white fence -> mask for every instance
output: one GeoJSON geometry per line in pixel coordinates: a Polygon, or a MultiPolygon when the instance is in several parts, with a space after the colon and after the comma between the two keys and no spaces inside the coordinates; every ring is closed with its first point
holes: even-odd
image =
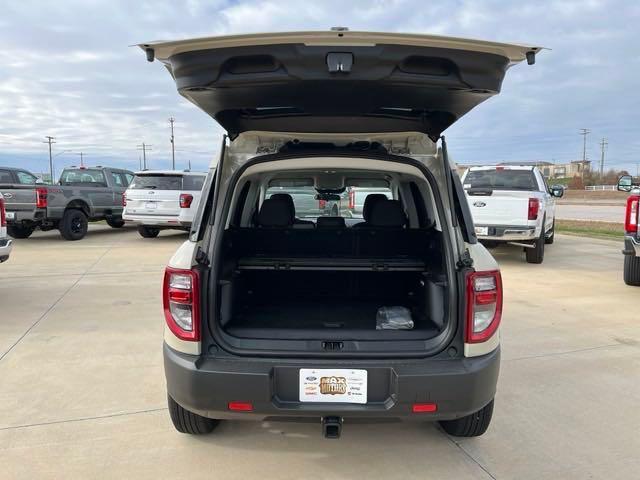
{"type": "Polygon", "coordinates": [[[592,186],[585,186],[585,190],[592,191],[617,191],[617,186],[615,185],[594,185],[592,186]]]}

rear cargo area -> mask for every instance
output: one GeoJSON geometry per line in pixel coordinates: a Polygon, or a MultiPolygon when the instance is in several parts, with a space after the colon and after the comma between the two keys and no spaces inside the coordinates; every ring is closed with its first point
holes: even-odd
{"type": "Polygon", "coordinates": [[[387,230],[304,230],[300,229],[268,230],[241,228],[226,231],[223,275],[219,291],[221,301],[220,322],[227,333],[239,338],[348,340],[427,339],[437,336],[444,326],[446,285],[443,276],[439,231],[419,229],[387,230]],[[405,307],[414,325],[409,329],[376,330],[378,311],[384,307],[405,307]]]}

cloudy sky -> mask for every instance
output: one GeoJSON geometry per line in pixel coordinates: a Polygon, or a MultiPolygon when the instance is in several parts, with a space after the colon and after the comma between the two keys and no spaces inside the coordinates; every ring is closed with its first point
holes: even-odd
{"type": "Polygon", "coordinates": [[[54,150],[56,169],[79,162],[79,153],[84,151],[87,164],[106,164],[137,168],[140,154],[136,147],[143,142],[152,145],[148,158],[150,168],[170,167],[169,117],[174,115],[178,167],[185,167],[190,159],[195,169],[204,169],[215,155],[222,130],[209,118],[177,94],[173,82],[159,62],[147,63],[142,52],[130,45],[146,41],[264,31],[325,30],[338,24],[354,30],[393,31],[450,35],[534,44],[550,48],[539,55],[535,66],[520,65],[509,71],[501,94],[482,105],[446,132],[453,157],[461,163],[538,160],[564,162],[582,157],[581,127],[591,129],[586,149],[591,160],[600,160],[600,139],[607,137],[606,164],[635,171],[640,160],[640,52],[640,2],[605,0],[514,2],[508,0],[438,1],[404,0],[372,1],[316,0],[301,8],[299,0],[115,1],[77,0],[53,2],[23,0],[4,3],[0,20],[0,165],[20,165],[39,173],[48,169],[47,145],[43,143],[45,134],[57,137],[54,150]]]}

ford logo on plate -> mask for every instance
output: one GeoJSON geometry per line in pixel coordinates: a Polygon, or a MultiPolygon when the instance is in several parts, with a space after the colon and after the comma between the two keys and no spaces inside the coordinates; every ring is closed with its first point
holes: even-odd
{"type": "Polygon", "coordinates": [[[155,191],[152,190],[147,193],[149,194],[152,195],[150,194],[155,194],[155,191]]]}
{"type": "Polygon", "coordinates": [[[486,203],[481,201],[477,201],[472,204],[476,207],[485,207],[486,205],[486,203]]]}
{"type": "Polygon", "coordinates": [[[306,380],[309,381],[316,381],[317,379],[317,378],[313,376],[310,376],[306,377],[306,380]]]}

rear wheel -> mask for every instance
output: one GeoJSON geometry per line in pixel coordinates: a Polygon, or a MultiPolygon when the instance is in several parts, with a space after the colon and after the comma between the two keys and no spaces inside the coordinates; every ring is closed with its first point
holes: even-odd
{"type": "MultiPolygon", "coordinates": [[[[542,232],[539,238],[535,242],[533,248],[525,248],[526,259],[526,263],[539,264],[543,263],[546,239],[543,226],[542,232]]],[[[545,226],[545,220],[543,217],[542,225],[545,226]]]]}
{"type": "Polygon", "coordinates": [[[494,402],[493,399],[490,403],[481,409],[467,416],[453,420],[440,421],[440,424],[447,434],[459,437],[475,437],[484,434],[489,427],[492,417],[494,402]]]}
{"type": "Polygon", "coordinates": [[[16,239],[25,239],[31,236],[35,229],[36,228],[32,226],[28,226],[9,225],[7,228],[7,233],[12,237],[16,239]]]}
{"type": "Polygon", "coordinates": [[[72,241],[79,240],[85,237],[88,230],[88,219],[86,214],[82,210],[74,209],[67,209],[64,213],[59,225],[59,229],[61,234],[64,239],[72,241]]]}
{"type": "Polygon", "coordinates": [[[624,281],[627,285],[634,286],[640,286],[640,258],[633,255],[624,255],[624,281]]]}
{"type": "Polygon", "coordinates": [[[158,236],[160,231],[158,228],[150,227],[142,225],[141,225],[139,226],[138,227],[138,231],[140,235],[144,238],[154,238],[158,236]]]}
{"type": "Polygon", "coordinates": [[[168,407],[172,423],[178,432],[197,435],[210,433],[219,424],[219,420],[210,419],[196,414],[185,409],[178,404],[175,400],[168,396],[168,407]]]}
{"type": "Polygon", "coordinates": [[[122,218],[118,217],[109,217],[111,218],[106,218],[106,221],[109,226],[113,228],[120,228],[124,226],[125,222],[122,218]]]}

